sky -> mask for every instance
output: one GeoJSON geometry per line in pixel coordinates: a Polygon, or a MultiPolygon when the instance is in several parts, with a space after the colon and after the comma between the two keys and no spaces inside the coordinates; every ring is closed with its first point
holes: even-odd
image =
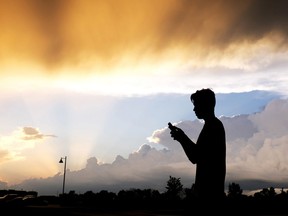
{"type": "Polygon", "coordinates": [[[194,180],[195,166],[189,162],[180,146],[170,136],[167,126],[168,121],[182,128],[195,142],[203,123],[196,118],[189,98],[191,93],[201,88],[211,88],[216,94],[217,103],[215,113],[222,121],[227,132],[227,169],[226,184],[236,182],[245,190],[254,190],[266,187],[288,187],[288,163],[286,155],[288,148],[288,72],[288,53],[287,49],[288,23],[288,2],[284,0],[245,0],[241,1],[223,0],[137,0],[87,0],[83,1],[69,0],[14,0],[0,0],[0,189],[13,189],[35,190],[44,195],[56,195],[61,193],[64,167],[58,161],[67,155],[66,192],[71,190],[81,193],[91,190],[96,192],[103,189],[114,191],[133,188],[152,188],[164,190],[170,175],[180,178],[185,187],[191,187],[194,180]]]}

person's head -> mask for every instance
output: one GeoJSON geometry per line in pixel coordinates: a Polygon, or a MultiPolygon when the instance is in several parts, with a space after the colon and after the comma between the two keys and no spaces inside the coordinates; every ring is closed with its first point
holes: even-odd
{"type": "Polygon", "coordinates": [[[191,94],[190,99],[194,106],[194,109],[193,109],[196,115],[199,119],[204,119],[209,116],[214,115],[214,111],[216,103],[216,99],[215,94],[210,88],[206,88],[206,89],[197,90],[195,93],[191,94]]]}

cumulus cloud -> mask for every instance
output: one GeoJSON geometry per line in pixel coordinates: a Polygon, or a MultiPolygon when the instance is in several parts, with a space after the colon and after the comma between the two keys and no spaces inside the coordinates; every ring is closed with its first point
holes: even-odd
{"type": "Polygon", "coordinates": [[[30,140],[43,139],[45,137],[57,137],[54,135],[45,135],[40,133],[38,129],[31,127],[23,127],[23,135],[24,133],[23,139],[26,140],[30,140]]]}
{"type": "MultiPolygon", "coordinates": [[[[284,182],[287,178],[285,174],[288,167],[287,163],[286,154],[288,146],[287,134],[288,122],[288,108],[287,110],[288,100],[277,100],[272,101],[260,112],[248,115],[241,115],[229,117],[222,116],[221,119],[226,129],[227,147],[227,179],[233,180],[254,179],[265,181],[266,180],[284,182]]],[[[155,131],[150,139],[151,140],[164,145],[170,149],[171,141],[169,142],[169,135],[166,128],[161,130],[155,131]]],[[[177,123],[177,126],[187,132],[188,136],[196,141],[195,134],[188,134],[195,128],[197,120],[177,123]]],[[[171,149],[175,150],[173,144],[171,149]]]]}
{"type": "Polygon", "coordinates": [[[288,117],[287,112],[288,108],[288,104],[286,100],[274,100],[266,106],[263,112],[261,112],[251,116],[250,118],[253,123],[258,126],[259,130],[268,135],[268,137],[277,137],[281,136],[286,133],[287,133],[288,117]]]}
{"type": "MultiPolygon", "coordinates": [[[[274,100],[268,104],[263,111],[249,116],[249,119],[257,129],[249,139],[245,141],[240,139],[230,141],[230,149],[234,157],[229,158],[230,165],[237,168],[243,179],[246,174],[246,177],[266,179],[278,181],[286,181],[285,173],[288,167],[287,164],[286,154],[288,141],[287,136],[288,121],[287,116],[287,110],[288,100],[274,100]],[[238,146],[238,152],[235,151],[238,146]]],[[[238,177],[237,172],[233,174],[238,177]]]]}
{"type": "Polygon", "coordinates": [[[35,147],[35,146],[38,142],[35,141],[42,140],[46,137],[57,137],[54,135],[48,135],[42,134],[39,130],[39,129],[31,127],[22,127],[14,131],[9,135],[3,136],[5,135],[0,135],[0,153],[1,157],[0,162],[1,163],[11,160],[18,160],[23,158],[22,152],[27,149],[30,149],[35,147]]]}
{"type": "MultiPolygon", "coordinates": [[[[286,187],[288,178],[286,174],[288,169],[288,161],[287,157],[288,145],[288,137],[287,133],[288,123],[287,119],[288,113],[288,100],[277,99],[272,101],[260,112],[248,115],[240,115],[228,117],[221,116],[227,135],[227,174],[226,183],[235,182],[243,183],[244,189],[260,189],[267,186],[286,187]]],[[[67,190],[75,190],[79,192],[84,192],[88,190],[92,190],[96,191],[104,189],[115,191],[122,189],[139,188],[154,188],[159,190],[163,190],[170,175],[180,177],[185,187],[190,187],[193,182],[196,167],[189,162],[179,144],[170,137],[169,130],[166,126],[161,129],[155,130],[149,138],[150,142],[140,146],[138,150],[129,154],[127,158],[118,155],[112,164],[104,164],[99,162],[96,157],[92,157],[88,160],[85,168],[75,171],[68,170],[67,175],[67,190]]],[[[41,193],[55,193],[55,191],[51,191],[51,185],[57,185],[60,192],[61,175],[58,174],[53,177],[45,179],[32,179],[25,181],[16,187],[26,188],[30,190],[37,189],[41,193]]],[[[196,140],[199,133],[204,123],[197,120],[191,121],[187,120],[173,123],[185,131],[191,139],[196,140]]]]}
{"type": "MultiPolygon", "coordinates": [[[[147,138],[149,142],[160,144],[166,147],[171,150],[174,150],[181,151],[181,145],[180,145],[172,139],[171,138],[170,134],[170,130],[167,126],[165,128],[157,130],[153,132],[152,136],[147,138]]],[[[178,127],[179,127],[185,131],[186,131],[188,136],[192,138],[196,139],[203,125],[203,123],[197,120],[193,121],[184,121],[172,124],[178,127]]]]}

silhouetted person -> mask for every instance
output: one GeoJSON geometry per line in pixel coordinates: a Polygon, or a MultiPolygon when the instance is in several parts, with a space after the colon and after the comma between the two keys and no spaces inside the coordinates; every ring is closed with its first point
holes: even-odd
{"type": "Polygon", "coordinates": [[[196,173],[194,187],[195,198],[201,202],[218,202],[225,197],[225,187],[226,165],[226,139],[224,127],[222,123],[215,115],[214,111],[216,103],[216,98],[214,92],[210,89],[201,89],[190,95],[190,99],[194,106],[194,111],[198,119],[204,119],[204,125],[200,133],[196,143],[191,140],[183,131],[183,130],[169,123],[171,137],[178,141],[182,146],[189,160],[194,164],[196,164],[196,173]]]}

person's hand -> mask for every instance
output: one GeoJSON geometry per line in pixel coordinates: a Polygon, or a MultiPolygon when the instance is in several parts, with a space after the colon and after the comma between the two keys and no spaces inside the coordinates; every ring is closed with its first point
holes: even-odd
{"type": "Polygon", "coordinates": [[[170,134],[173,139],[179,141],[185,137],[185,134],[182,129],[179,128],[173,125],[172,125],[169,121],[168,126],[170,130],[170,134]]]}

